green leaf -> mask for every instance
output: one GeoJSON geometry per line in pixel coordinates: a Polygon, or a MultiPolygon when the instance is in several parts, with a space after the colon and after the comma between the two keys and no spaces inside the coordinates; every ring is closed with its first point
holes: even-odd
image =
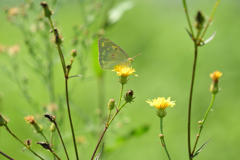
{"type": "Polygon", "coordinates": [[[205,142],[205,143],[201,145],[202,146],[198,148],[192,157],[192,158],[196,156],[200,153],[210,140],[209,138],[209,140],[205,142]]]}

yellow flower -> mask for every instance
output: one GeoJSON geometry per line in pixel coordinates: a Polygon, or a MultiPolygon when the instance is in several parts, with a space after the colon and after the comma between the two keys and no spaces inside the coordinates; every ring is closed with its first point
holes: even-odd
{"type": "Polygon", "coordinates": [[[164,117],[166,114],[165,109],[168,107],[173,107],[175,105],[175,101],[170,101],[170,97],[167,99],[166,99],[163,97],[159,97],[156,99],[145,101],[151,105],[149,106],[153,106],[157,108],[158,110],[157,115],[160,117],[164,117]]]}
{"type": "Polygon", "coordinates": [[[116,73],[117,71],[117,75],[120,76],[122,76],[127,77],[132,74],[136,76],[138,76],[134,74],[135,71],[136,70],[131,67],[126,66],[122,65],[118,65],[113,69],[116,73]]]}
{"type": "Polygon", "coordinates": [[[211,72],[210,77],[211,77],[213,81],[218,82],[219,79],[222,75],[222,73],[218,71],[216,71],[212,73],[211,72]]]}
{"type": "Polygon", "coordinates": [[[219,79],[222,75],[222,73],[218,71],[216,71],[212,73],[211,72],[210,76],[212,79],[213,80],[211,85],[210,88],[210,92],[212,92],[214,94],[218,93],[219,91],[218,83],[219,79]]]}
{"type": "Polygon", "coordinates": [[[126,84],[127,82],[127,77],[132,74],[136,76],[138,75],[134,74],[135,70],[136,69],[134,69],[131,67],[130,67],[123,65],[118,65],[112,70],[116,72],[119,77],[120,75],[120,83],[122,84],[126,84]]]}

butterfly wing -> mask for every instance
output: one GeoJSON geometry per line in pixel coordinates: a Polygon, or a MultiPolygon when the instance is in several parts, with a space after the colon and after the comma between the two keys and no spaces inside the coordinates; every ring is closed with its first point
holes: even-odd
{"type": "Polygon", "coordinates": [[[129,57],[125,51],[120,47],[116,44],[110,40],[106,38],[100,37],[98,41],[99,54],[98,59],[99,59],[99,63],[102,69],[112,70],[117,65],[128,65],[129,63],[128,58],[129,60],[129,57]]]}

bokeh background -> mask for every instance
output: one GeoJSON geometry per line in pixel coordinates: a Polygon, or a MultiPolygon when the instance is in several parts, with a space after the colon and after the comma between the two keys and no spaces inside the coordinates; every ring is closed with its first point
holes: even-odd
{"type": "MultiPolygon", "coordinates": [[[[124,90],[132,89],[136,98],[133,103],[127,105],[116,118],[106,134],[104,140],[105,144],[102,159],[110,160],[135,159],[141,160],[150,159],[168,159],[158,138],[159,130],[159,118],[155,115],[156,109],[147,105],[146,100],[161,97],[169,97],[177,102],[175,106],[167,109],[167,115],[164,119],[164,126],[165,140],[172,159],[188,159],[187,142],[187,111],[194,51],[193,44],[185,29],[188,25],[181,1],[153,0],[135,0],[129,1],[99,2],[101,10],[98,16],[82,14],[88,13],[88,5],[96,1],[72,1],[57,1],[53,9],[55,13],[52,18],[59,31],[65,39],[62,46],[67,63],[69,63],[71,49],[77,48],[79,54],[74,63],[71,75],[83,75],[83,78],[73,78],[69,80],[70,86],[70,96],[73,121],[77,137],[80,159],[90,159],[104,125],[107,114],[106,104],[111,97],[118,101],[120,89],[120,84],[115,72],[109,71],[102,71],[98,68],[96,37],[91,38],[93,32],[102,32],[99,27],[109,4],[112,3],[111,9],[118,6],[120,11],[126,9],[121,18],[115,23],[106,28],[103,36],[108,38],[120,46],[132,57],[140,53],[143,54],[134,59],[133,66],[136,70],[138,77],[130,76],[129,81],[124,90]],[[90,28],[86,27],[85,33],[77,35],[73,26],[80,26],[85,23],[84,19],[95,21],[90,28]],[[99,105],[106,108],[102,111],[102,120],[99,115],[99,105]],[[72,42],[76,36],[81,40],[74,46],[72,42]],[[85,39],[90,40],[84,48],[82,43],[85,39]]],[[[199,49],[196,75],[193,98],[191,141],[193,145],[198,129],[197,121],[202,120],[211,100],[211,94],[209,88],[211,81],[209,74],[216,70],[222,71],[223,75],[220,80],[221,91],[217,95],[213,107],[213,112],[210,112],[199,141],[199,145],[210,139],[209,143],[195,159],[238,159],[240,146],[240,128],[239,71],[240,67],[239,30],[240,22],[239,11],[240,1],[236,0],[221,1],[213,20],[204,38],[207,39],[217,30],[215,38],[210,42],[199,49]]],[[[49,122],[43,118],[43,114],[50,111],[48,106],[53,103],[59,106],[55,113],[61,122],[60,128],[67,146],[71,159],[74,159],[74,152],[66,109],[63,74],[56,48],[50,40],[52,36],[49,32],[50,28],[42,30],[32,31],[32,35],[29,40],[38,43],[42,50],[48,50],[51,54],[54,62],[52,67],[53,75],[54,92],[57,101],[52,102],[44,80],[31,68],[32,60],[25,43],[25,36],[18,27],[7,20],[6,7],[10,8],[24,3],[26,1],[11,1],[1,0],[0,24],[0,45],[5,46],[12,46],[16,44],[20,45],[20,50],[14,57],[8,55],[7,51],[0,54],[0,86],[1,100],[0,113],[9,119],[8,127],[23,140],[31,138],[33,142],[32,149],[47,159],[52,156],[49,152],[36,145],[36,141],[43,141],[42,137],[34,133],[32,127],[23,120],[26,115],[33,115],[44,128],[44,133],[49,137],[49,122]],[[26,79],[27,91],[37,105],[33,106],[26,100],[16,80],[9,78],[14,75],[23,83],[26,79]],[[44,42],[37,32],[44,32],[47,37],[44,42]],[[11,71],[17,63],[17,74],[11,71]],[[49,42],[51,49],[43,48],[49,42]]],[[[6,132],[5,128],[0,128],[0,151],[1,151],[16,159],[37,159],[27,150],[23,151],[23,146],[6,132]]],[[[194,18],[199,9],[208,19],[216,0],[204,1],[187,1],[191,22],[194,23],[194,18]]],[[[29,14],[29,20],[24,24],[29,31],[43,9],[38,4],[42,1],[33,1],[35,14],[29,14]]],[[[65,158],[57,133],[53,140],[56,153],[65,158]]],[[[55,1],[46,1],[51,5],[55,1]]],[[[40,50],[35,53],[43,54],[40,50]]],[[[17,19],[21,19],[20,15],[17,19]]],[[[0,159],[4,159],[1,155],[0,159]]]]}

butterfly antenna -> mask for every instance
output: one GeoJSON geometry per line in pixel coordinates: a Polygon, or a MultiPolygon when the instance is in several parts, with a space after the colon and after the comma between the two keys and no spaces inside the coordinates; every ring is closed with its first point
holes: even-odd
{"type": "Polygon", "coordinates": [[[139,54],[131,58],[134,58],[142,54],[142,53],[139,54]]]}

